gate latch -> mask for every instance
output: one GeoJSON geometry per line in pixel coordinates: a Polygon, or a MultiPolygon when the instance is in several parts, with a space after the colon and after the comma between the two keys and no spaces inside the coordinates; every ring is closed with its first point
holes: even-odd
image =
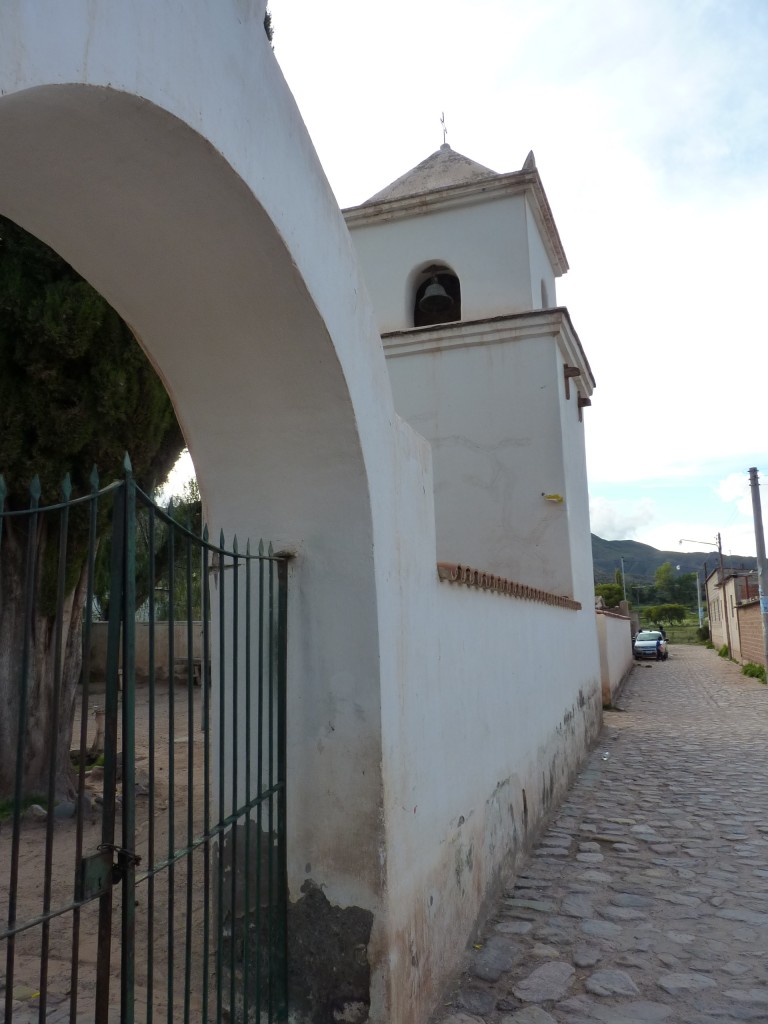
{"type": "Polygon", "coordinates": [[[79,887],[80,899],[88,899],[103,895],[114,885],[122,881],[130,864],[138,865],[142,859],[133,852],[113,844],[101,844],[96,853],[83,857],[80,862],[79,877],[79,887]]]}

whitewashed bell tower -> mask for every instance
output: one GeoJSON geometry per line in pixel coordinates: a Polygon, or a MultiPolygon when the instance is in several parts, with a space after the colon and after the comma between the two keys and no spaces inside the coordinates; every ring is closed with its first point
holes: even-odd
{"type": "Polygon", "coordinates": [[[595,381],[567,310],[556,305],[556,280],[569,268],[532,152],[520,171],[498,174],[443,145],[438,151],[361,205],[344,211],[379,320],[397,412],[431,443],[433,451],[438,561],[466,565],[591,605],[593,590],[582,410],[589,403],[595,381]]]}

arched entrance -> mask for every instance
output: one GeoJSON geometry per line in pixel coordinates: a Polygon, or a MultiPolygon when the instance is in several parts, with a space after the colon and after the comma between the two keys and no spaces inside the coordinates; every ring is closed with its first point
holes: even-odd
{"type": "MultiPolygon", "coordinates": [[[[383,608],[396,560],[396,507],[402,499],[395,420],[380,343],[340,215],[262,30],[263,3],[237,0],[214,6],[200,0],[186,6],[184,26],[176,23],[175,9],[147,1],[129,6],[118,2],[31,14],[23,2],[6,3],[0,16],[0,211],[51,245],[96,287],[131,325],[167,386],[189,444],[210,524],[245,537],[263,535],[293,554],[288,660],[289,886],[293,900],[309,882],[336,904],[379,915],[383,901],[380,687],[382,677],[395,672],[396,650],[381,640],[396,618],[383,608]]],[[[372,990],[386,1000],[384,939],[378,918],[367,950],[372,990]]]]}

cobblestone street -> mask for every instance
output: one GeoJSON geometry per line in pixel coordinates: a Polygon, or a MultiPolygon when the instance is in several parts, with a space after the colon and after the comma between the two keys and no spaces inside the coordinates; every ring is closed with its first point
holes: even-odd
{"type": "Polygon", "coordinates": [[[637,664],[617,703],[622,710],[607,711],[600,742],[512,888],[505,893],[476,948],[469,950],[465,975],[434,1020],[447,1024],[719,1024],[732,1021],[768,1021],[768,772],[766,759],[768,689],[704,647],[672,646],[668,662],[637,664]]]}

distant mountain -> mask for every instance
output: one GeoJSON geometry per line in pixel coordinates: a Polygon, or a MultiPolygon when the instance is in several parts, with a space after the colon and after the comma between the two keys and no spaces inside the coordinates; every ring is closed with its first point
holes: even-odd
{"type": "MultiPolygon", "coordinates": [[[[701,570],[705,561],[708,573],[718,566],[718,554],[715,548],[704,552],[660,551],[648,545],[629,540],[607,541],[592,534],[591,538],[595,582],[613,581],[616,569],[620,569],[622,557],[627,581],[652,585],[656,569],[668,561],[685,573],[701,570]]],[[[723,556],[724,565],[729,568],[757,569],[757,562],[753,556],[723,556]]]]}

